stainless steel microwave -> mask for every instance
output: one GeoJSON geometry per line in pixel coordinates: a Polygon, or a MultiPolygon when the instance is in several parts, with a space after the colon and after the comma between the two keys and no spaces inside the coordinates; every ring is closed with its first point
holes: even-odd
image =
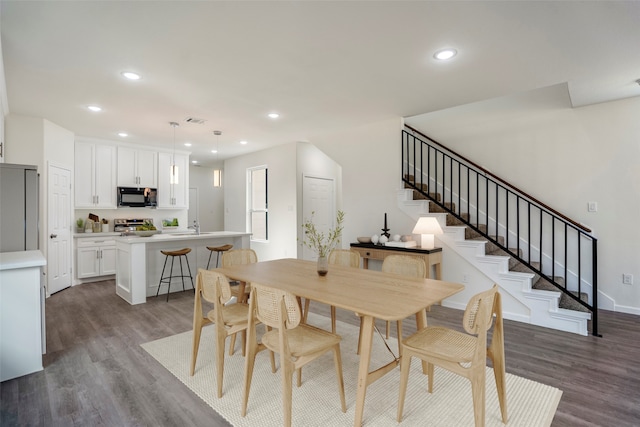
{"type": "Polygon", "coordinates": [[[118,187],[118,207],[157,207],[157,189],[153,188],[118,187]]]}

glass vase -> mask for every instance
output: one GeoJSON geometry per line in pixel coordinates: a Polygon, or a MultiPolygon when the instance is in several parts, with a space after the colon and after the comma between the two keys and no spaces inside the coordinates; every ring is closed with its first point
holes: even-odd
{"type": "Polygon", "coordinates": [[[317,272],[320,276],[324,276],[327,274],[328,270],[328,258],[325,256],[319,256],[317,260],[317,272]]]}

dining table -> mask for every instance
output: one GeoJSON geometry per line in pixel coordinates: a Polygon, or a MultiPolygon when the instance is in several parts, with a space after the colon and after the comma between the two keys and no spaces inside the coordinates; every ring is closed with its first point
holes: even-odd
{"type": "Polygon", "coordinates": [[[308,299],[354,312],[361,316],[361,341],[354,426],[362,426],[366,392],[368,386],[398,366],[399,360],[397,359],[382,367],[369,372],[375,319],[390,321],[398,321],[415,315],[417,330],[426,327],[426,308],[464,290],[464,285],[447,281],[407,277],[383,272],[330,264],[328,273],[324,276],[317,274],[317,262],[295,259],[278,259],[242,265],[237,265],[215,269],[229,278],[240,282],[242,296],[245,284],[253,282],[289,292],[298,297],[308,299]]]}

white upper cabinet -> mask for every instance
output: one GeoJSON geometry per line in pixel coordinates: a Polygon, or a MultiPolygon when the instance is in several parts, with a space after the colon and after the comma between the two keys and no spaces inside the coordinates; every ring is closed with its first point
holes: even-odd
{"type": "Polygon", "coordinates": [[[120,146],[118,149],[117,172],[117,180],[118,186],[127,187],[144,187],[157,188],[157,159],[158,153],[154,151],[136,149],[120,146]]]}
{"type": "Polygon", "coordinates": [[[170,170],[174,154],[160,152],[158,155],[158,208],[167,208],[184,209],[188,208],[189,169],[188,156],[181,154],[175,154],[175,163],[178,168],[178,183],[174,184],[170,183],[170,170]]]}
{"type": "Polygon", "coordinates": [[[117,208],[116,185],[116,146],[94,143],[76,142],[75,147],[75,208],[98,208],[113,209],[117,208]]]}

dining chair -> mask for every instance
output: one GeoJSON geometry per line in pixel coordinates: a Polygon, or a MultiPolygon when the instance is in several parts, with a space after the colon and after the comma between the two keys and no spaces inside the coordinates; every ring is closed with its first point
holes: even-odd
{"type": "MultiPolygon", "coordinates": [[[[255,263],[258,261],[257,255],[254,250],[247,248],[241,249],[233,249],[223,252],[221,261],[222,263],[222,267],[228,267],[236,265],[243,265],[255,263]]],[[[239,286],[232,286],[232,295],[236,297],[238,302],[246,303],[250,290],[250,283],[246,283],[245,286],[243,295],[240,295],[239,286]]],[[[231,340],[231,344],[229,350],[229,355],[233,355],[236,340],[235,334],[231,340]]]]}
{"type": "Polygon", "coordinates": [[[401,423],[410,367],[411,357],[417,357],[427,363],[428,379],[428,392],[432,394],[433,384],[434,364],[470,380],[472,392],[475,426],[480,427],[485,426],[485,388],[486,358],[491,358],[503,423],[507,423],[503,320],[502,320],[501,297],[496,284],[491,289],[473,296],[468,303],[464,313],[463,322],[465,333],[442,327],[426,327],[404,340],[402,345],[401,376],[397,417],[397,421],[401,423]],[[487,335],[493,324],[491,343],[487,348],[487,335]]]}
{"type": "MultiPolygon", "coordinates": [[[[202,328],[209,323],[215,323],[215,335],[216,347],[215,358],[217,377],[217,397],[221,398],[222,394],[224,363],[224,353],[226,336],[234,336],[239,332],[245,334],[248,323],[249,305],[242,303],[224,305],[232,298],[230,285],[225,275],[209,270],[199,269],[196,280],[196,288],[194,306],[193,331],[193,343],[190,370],[190,376],[194,375],[202,328]],[[202,306],[204,301],[213,304],[213,308],[204,317],[202,306]]],[[[243,356],[245,353],[245,349],[243,344],[243,356]]]]}
{"type": "MultiPolygon", "coordinates": [[[[293,372],[298,371],[304,366],[329,351],[333,351],[334,361],[338,383],[342,412],[346,412],[346,406],[340,349],[341,336],[300,322],[302,318],[299,304],[295,296],[288,292],[258,284],[253,282],[249,303],[249,311],[254,314],[259,321],[272,329],[264,333],[261,339],[261,343],[266,349],[279,353],[281,371],[284,426],[291,427],[292,397],[292,386],[293,372]]],[[[250,388],[255,358],[255,352],[249,349],[245,363],[245,379],[242,409],[242,417],[246,416],[250,388]]],[[[251,322],[247,347],[254,345],[255,329],[255,324],[251,322]]]]}
{"type": "MultiPolygon", "coordinates": [[[[408,255],[390,255],[384,258],[381,268],[382,272],[417,278],[425,278],[427,270],[426,264],[422,258],[408,255]]],[[[397,326],[398,348],[401,354],[402,328],[402,320],[397,320],[397,326]]],[[[390,333],[390,322],[386,320],[386,337],[388,340],[390,333]]],[[[360,326],[360,331],[357,350],[357,354],[359,355],[362,330],[360,326]]],[[[416,317],[420,314],[416,313],[416,317]]]]}
{"type": "MultiPolygon", "coordinates": [[[[359,252],[354,251],[347,249],[334,249],[329,253],[328,262],[331,265],[341,265],[356,268],[360,268],[360,256],[359,252]]],[[[331,306],[331,328],[332,333],[336,333],[336,310],[335,306],[331,306]]],[[[303,313],[303,321],[306,323],[309,307],[310,300],[306,298],[303,313]]]]}

